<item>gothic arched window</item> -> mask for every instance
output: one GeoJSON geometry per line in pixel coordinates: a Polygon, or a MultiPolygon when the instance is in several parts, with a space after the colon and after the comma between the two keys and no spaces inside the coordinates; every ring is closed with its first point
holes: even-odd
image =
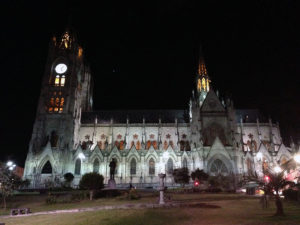
{"type": "Polygon", "coordinates": [[[226,175],[228,174],[228,170],[226,166],[220,159],[216,159],[212,164],[211,169],[210,167],[210,172],[214,175],[220,175],[218,174],[226,175]]]}
{"type": "Polygon", "coordinates": [[[252,171],[252,162],[248,157],[246,161],[247,167],[248,174],[249,172],[251,175],[252,171]]]}
{"type": "Polygon", "coordinates": [[[188,168],[187,159],[185,157],[183,160],[182,167],[184,168],[188,168]]]}
{"type": "Polygon", "coordinates": [[[133,158],[130,163],[130,175],[135,175],[136,173],[136,160],[133,158]]]}
{"type": "Polygon", "coordinates": [[[43,167],[42,170],[42,172],[40,173],[45,174],[52,174],[52,167],[50,162],[48,160],[43,167]]]}
{"type": "Polygon", "coordinates": [[[75,175],[80,175],[81,173],[81,160],[79,159],[77,159],[75,163],[75,175]]]}
{"type": "Polygon", "coordinates": [[[170,157],[167,162],[167,173],[169,173],[169,174],[173,173],[173,161],[170,157]]]}
{"type": "Polygon", "coordinates": [[[155,173],[155,162],[153,158],[152,157],[149,161],[149,175],[154,175],[155,173]]]}
{"type": "Polygon", "coordinates": [[[93,167],[93,172],[99,173],[99,164],[100,164],[98,159],[97,158],[94,160],[93,167]]]}

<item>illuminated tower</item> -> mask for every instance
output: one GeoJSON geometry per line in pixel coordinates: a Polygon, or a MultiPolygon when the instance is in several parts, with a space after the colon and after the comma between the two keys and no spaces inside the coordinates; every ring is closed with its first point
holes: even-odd
{"type": "Polygon", "coordinates": [[[82,47],[78,44],[76,34],[67,29],[60,38],[53,37],[50,43],[47,61],[45,68],[45,73],[42,82],[41,92],[38,105],[36,118],[29,149],[29,153],[36,154],[43,150],[46,144],[50,143],[52,149],[65,150],[73,148],[77,142],[77,135],[80,124],[81,111],[89,111],[92,107],[92,82],[89,68],[84,59],[82,47]]]}
{"type": "Polygon", "coordinates": [[[197,76],[197,91],[199,99],[199,102],[200,106],[201,106],[206,97],[206,96],[210,89],[210,82],[211,82],[208,75],[204,59],[202,52],[202,48],[200,47],[199,61],[198,65],[197,76]]]}

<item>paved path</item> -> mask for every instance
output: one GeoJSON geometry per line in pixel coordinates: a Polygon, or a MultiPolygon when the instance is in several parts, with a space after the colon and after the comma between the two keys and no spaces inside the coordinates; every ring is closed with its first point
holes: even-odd
{"type": "Polygon", "coordinates": [[[10,216],[12,215],[0,216],[0,218],[10,218],[25,217],[37,215],[48,215],[52,214],[73,213],[83,212],[96,211],[106,210],[119,209],[134,209],[155,208],[161,208],[182,207],[196,207],[215,208],[219,208],[218,206],[206,204],[207,203],[185,203],[174,202],[170,203],[167,203],[163,205],[156,204],[150,203],[127,204],[119,205],[101,206],[84,208],[70,209],[63,210],[59,210],[45,211],[27,214],[18,215],[10,216]]]}

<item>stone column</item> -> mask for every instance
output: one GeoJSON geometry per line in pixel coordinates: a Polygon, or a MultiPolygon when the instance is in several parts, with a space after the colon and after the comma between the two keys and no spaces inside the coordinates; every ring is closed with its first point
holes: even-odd
{"type": "Polygon", "coordinates": [[[160,195],[159,202],[160,205],[165,204],[164,199],[164,190],[165,192],[164,180],[166,176],[166,174],[161,173],[157,175],[159,175],[159,177],[160,185],[158,190],[160,191],[160,195]]]}

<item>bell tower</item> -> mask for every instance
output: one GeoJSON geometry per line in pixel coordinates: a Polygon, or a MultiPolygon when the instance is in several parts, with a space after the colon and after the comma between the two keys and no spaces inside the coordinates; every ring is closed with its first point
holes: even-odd
{"type": "Polygon", "coordinates": [[[201,106],[205,99],[210,89],[210,82],[211,82],[209,78],[205,63],[202,51],[202,47],[200,47],[199,56],[199,60],[197,74],[197,94],[198,92],[199,105],[201,106]]]}
{"type": "Polygon", "coordinates": [[[48,56],[44,74],[34,127],[29,149],[29,153],[34,154],[42,151],[45,146],[50,143],[52,149],[65,150],[67,149],[72,150],[77,142],[77,137],[81,115],[81,111],[88,111],[92,109],[92,82],[89,65],[85,62],[82,48],[78,43],[76,34],[69,29],[67,29],[60,38],[53,37],[50,43],[48,56]]]}

